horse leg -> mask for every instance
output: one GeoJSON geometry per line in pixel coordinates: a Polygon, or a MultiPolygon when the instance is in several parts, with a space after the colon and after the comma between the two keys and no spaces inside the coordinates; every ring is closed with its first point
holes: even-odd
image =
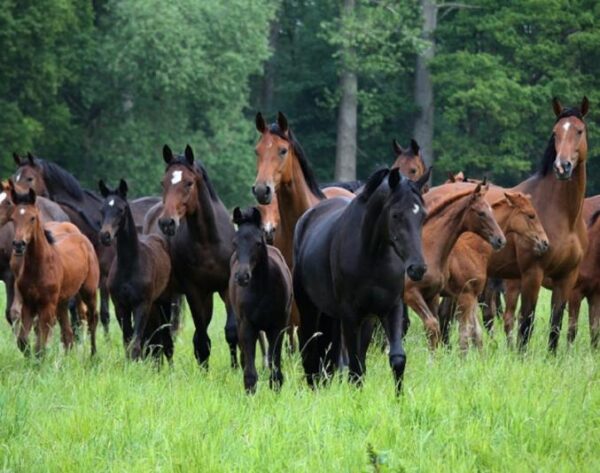
{"type": "Polygon", "coordinates": [[[283,386],[284,377],[281,370],[281,355],[283,342],[284,330],[282,329],[277,329],[273,330],[270,330],[266,337],[268,340],[268,355],[270,374],[270,388],[277,391],[283,386]]]}
{"type": "Polygon", "coordinates": [[[270,365],[269,363],[270,355],[269,346],[266,333],[261,330],[258,336],[258,341],[262,356],[263,362],[263,367],[267,369],[270,365]]]}
{"type": "Polygon", "coordinates": [[[562,323],[563,315],[567,300],[576,282],[578,271],[574,271],[565,278],[559,281],[554,282],[552,294],[551,323],[551,327],[548,342],[549,351],[554,354],[557,349],[562,323]]]}
{"type": "Polygon", "coordinates": [[[23,300],[20,292],[13,283],[14,290],[13,288],[13,295],[9,306],[9,300],[7,295],[7,308],[9,311],[9,316],[13,323],[21,319],[21,314],[23,306],[23,300]]]}
{"type": "Polygon", "coordinates": [[[352,315],[346,312],[341,324],[349,360],[349,381],[359,386],[362,384],[362,380],[365,369],[364,363],[362,361],[362,354],[360,348],[360,327],[356,318],[352,315]]]}
{"type": "MultiPolygon", "coordinates": [[[[519,322],[518,344],[519,350],[523,352],[526,348],[532,334],[535,315],[535,311],[543,278],[543,270],[538,267],[534,267],[522,274],[521,283],[521,304],[519,322]]],[[[509,299],[509,286],[507,283],[507,308],[509,299]]]]}
{"type": "Polygon", "coordinates": [[[21,309],[21,314],[19,318],[13,326],[14,331],[17,335],[17,345],[20,351],[28,357],[30,354],[30,349],[28,339],[28,337],[34,322],[33,314],[29,306],[23,305],[21,309]]]}
{"type": "Polygon", "coordinates": [[[73,333],[70,322],[69,317],[68,309],[69,301],[63,301],[58,305],[57,310],[57,314],[60,327],[61,334],[61,338],[65,351],[71,350],[73,343],[73,333]]]}
{"type": "Polygon", "coordinates": [[[159,321],[160,326],[158,329],[158,336],[162,348],[162,352],[167,359],[167,360],[171,365],[174,351],[173,335],[171,329],[171,324],[173,317],[172,311],[173,307],[171,298],[165,301],[159,302],[155,302],[154,310],[158,311],[157,317],[159,321]]]}
{"type": "Polygon", "coordinates": [[[319,325],[318,329],[321,335],[317,340],[319,358],[321,365],[320,373],[326,374],[326,380],[331,380],[339,361],[340,351],[341,328],[339,320],[326,315],[322,314],[319,320],[319,325]]]}
{"type": "MultiPolygon", "coordinates": [[[[289,354],[295,353],[298,347],[296,343],[296,336],[295,338],[296,329],[299,327],[301,318],[301,312],[295,300],[295,295],[292,303],[290,317],[290,321],[287,329],[288,341],[289,343],[288,348],[289,354]]],[[[300,341],[300,349],[302,349],[302,344],[300,341]]]]}
{"type": "Polygon", "coordinates": [[[305,293],[298,276],[294,273],[293,284],[295,302],[292,306],[292,311],[296,304],[301,318],[298,332],[300,353],[301,353],[303,367],[308,385],[313,388],[318,379],[319,369],[318,344],[316,338],[318,338],[319,312],[317,308],[305,293]]]}
{"type": "Polygon", "coordinates": [[[464,355],[468,352],[469,346],[469,341],[472,331],[472,327],[474,307],[477,303],[477,301],[471,293],[463,291],[459,295],[457,299],[457,310],[459,325],[459,346],[462,354],[464,355]]]}
{"type": "MultiPolygon", "coordinates": [[[[572,345],[575,340],[577,334],[578,326],[578,321],[580,310],[581,303],[583,298],[582,290],[576,286],[571,293],[568,304],[568,312],[569,318],[567,340],[569,345],[572,345]]],[[[591,315],[591,307],[589,310],[590,317],[591,315]]]]}
{"type": "Polygon", "coordinates": [[[238,366],[237,354],[238,338],[235,313],[229,299],[229,294],[227,290],[224,291],[219,293],[221,298],[225,304],[227,316],[225,327],[225,337],[229,346],[231,362],[231,368],[237,368],[238,366]]]}
{"type": "Polygon", "coordinates": [[[409,291],[405,291],[405,296],[407,304],[415,311],[422,320],[426,331],[430,347],[433,350],[438,346],[440,337],[440,330],[439,323],[435,315],[430,311],[430,305],[432,305],[432,301],[426,301],[421,293],[417,288],[409,291]]]}
{"type": "Polygon", "coordinates": [[[71,324],[72,329],[74,333],[74,337],[77,342],[81,341],[80,340],[81,330],[81,315],[78,311],[79,304],[77,300],[78,296],[70,299],[68,303],[68,310],[70,314],[71,324]]]}
{"type": "Polygon", "coordinates": [[[110,315],[109,308],[109,298],[108,281],[108,277],[102,277],[100,283],[100,320],[102,324],[104,331],[105,335],[108,336],[109,332],[110,315]]]}
{"type": "Polygon", "coordinates": [[[147,349],[146,344],[145,332],[148,321],[151,305],[144,301],[143,303],[135,307],[133,311],[134,319],[134,335],[129,349],[131,359],[136,360],[142,356],[142,351],[147,349]]]}
{"type": "Polygon", "coordinates": [[[256,390],[256,386],[258,378],[258,374],[255,365],[255,359],[256,345],[258,336],[258,332],[247,319],[242,319],[239,327],[238,328],[238,336],[244,355],[244,377],[243,375],[245,391],[249,394],[254,394],[256,390]]]}
{"type": "Polygon", "coordinates": [[[444,297],[439,307],[438,312],[438,319],[440,324],[441,338],[443,344],[449,347],[450,343],[449,336],[451,323],[456,309],[456,303],[454,299],[450,297],[444,297]]]}
{"type": "Polygon", "coordinates": [[[389,355],[389,361],[394,377],[396,392],[398,396],[402,391],[403,378],[406,364],[406,355],[403,346],[402,326],[403,312],[403,304],[398,304],[389,314],[387,317],[380,317],[383,326],[387,336],[390,348],[389,355]]]}
{"type": "Polygon", "coordinates": [[[14,320],[11,313],[11,309],[15,296],[14,278],[12,277],[12,273],[9,271],[7,272],[11,274],[5,274],[2,279],[5,283],[6,299],[5,316],[8,323],[12,326],[15,319],[14,320]]]}
{"type": "Polygon", "coordinates": [[[406,303],[402,301],[403,307],[403,337],[405,337],[410,327],[411,321],[409,315],[408,307],[406,303]]]}
{"type": "Polygon", "coordinates": [[[207,331],[212,317],[213,305],[213,297],[212,293],[207,293],[201,294],[197,292],[197,288],[193,287],[186,290],[186,296],[195,326],[195,330],[193,340],[195,358],[200,366],[208,369],[208,360],[210,356],[211,348],[211,341],[207,331]]]}
{"type": "Polygon", "coordinates": [[[504,328],[508,346],[512,348],[513,342],[513,334],[515,315],[518,301],[521,290],[521,280],[507,280],[506,285],[506,305],[503,317],[504,328]]]}
{"type": "Polygon", "coordinates": [[[179,331],[181,323],[181,314],[182,296],[179,294],[172,295],[169,303],[170,305],[170,321],[169,319],[171,336],[173,340],[179,331]]]}
{"type": "Polygon", "coordinates": [[[79,297],[85,307],[87,315],[87,322],[91,345],[91,356],[95,355],[97,351],[96,340],[96,331],[98,323],[98,313],[96,308],[97,296],[95,287],[84,287],[80,290],[79,297]]]}
{"type": "Polygon", "coordinates": [[[115,308],[115,314],[118,321],[122,329],[123,340],[123,344],[127,355],[128,351],[129,344],[133,335],[133,328],[131,318],[131,309],[112,300],[115,308]]]}
{"type": "Polygon", "coordinates": [[[484,326],[489,335],[493,335],[494,320],[498,312],[498,308],[496,304],[496,293],[495,289],[488,278],[486,282],[483,293],[483,320],[484,326]]]}
{"type": "Polygon", "coordinates": [[[56,304],[50,303],[38,312],[38,328],[37,332],[35,353],[38,358],[43,356],[52,327],[55,321],[56,308],[56,304]]]}
{"type": "Polygon", "coordinates": [[[591,345],[592,349],[598,349],[600,342],[600,294],[596,293],[589,300],[589,315],[590,333],[591,345]]]}

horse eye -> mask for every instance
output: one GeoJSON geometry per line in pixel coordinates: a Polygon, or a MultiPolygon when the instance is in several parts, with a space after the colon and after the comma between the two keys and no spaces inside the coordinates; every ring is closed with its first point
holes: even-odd
{"type": "Polygon", "coordinates": [[[577,134],[580,135],[582,135],[583,131],[584,130],[577,130],[577,134]]]}
{"type": "Polygon", "coordinates": [[[483,218],[484,216],[485,218],[485,212],[481,211],[478,212],[479,217],[483,218]]]}
{"type": "Polygon", "coordinates": [[[288,150],[287,148],[280,148],[279,151],[279,155],[283,157],[284,156],[287,154],[288,150]]]}
{"type": "Polygon", "coordinates": [[[534,220],[535,219],[535,215],[528,215],[529,219],[534,220]]]}
{"type": "Polygon", "coordinates": [[[34,222],[35,220],[35,216],[33,216],[30,218],[30,222],[34,222]]]}
{"type": "Polygon", "coordinates": [[[411,173],[412,175],[416,174],[416,169],[411,169],[410,171],[410,175],[411,173]]]}
{"type": "Polygon", "coordinates": [[[187,188],[191,188],[193,185],[193,181],[187,181],[185,185],[186,185],[187,188]]]}
{"type": "Polygon", "coordinates": [[[28,177],[27,180],[27,182],[33,182],[34,178],[33,180],[33,177],[28,177]]]}

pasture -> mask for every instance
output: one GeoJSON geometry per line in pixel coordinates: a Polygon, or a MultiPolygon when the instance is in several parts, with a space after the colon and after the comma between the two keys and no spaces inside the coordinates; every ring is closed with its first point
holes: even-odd
{"type": "Polygon", "coordinates": [[[261,368],[257,394],[249,397],[244,391],[241,371],[230,369],[228,348],[223,333],[225,310],[219,300],[209,332],[214,346],[208,372],[199,370],[192,352],[193,323],[187,311],[176,344],[173,368],[156,369],[150,361],[132,363],[125,360],[118,325],[112,317],[110,341],[98,334],[98,357],[89,358],[89,340],[65,355],[55,332],[45,359],[40,362],[22,357],[4,320],[0,328],[0,471],[338,471],[512,471],[600,471],[600,354],[590,352],[586,305],[582,311],[580,333],[572,350],[567,350],[563,331],[557,357],[547,354],[549,293],[543,292],[537,311],[536,329],[525,357],[506,349],[503,334],[497,334],[497,342],[486,338],[483,352],[460,357],[454,328],[452,350],[429,351],[420,321],[415,315],[405,344],[408,358],[403,396],[396,400],[387,357],[372,345],[368,357],[368,372],[362,389],[355,388],[339,375],[329,387],[311,391],[304,381],[299,355],[283,357],[285,383],[279,395],[268,389],[267,371],[261,368]]]}

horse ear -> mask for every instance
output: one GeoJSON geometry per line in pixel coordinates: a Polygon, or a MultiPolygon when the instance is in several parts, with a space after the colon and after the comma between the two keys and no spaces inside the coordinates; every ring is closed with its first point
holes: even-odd
{"type": "Polygon", "coordinates": [[[127,197],[128,187],[127,182],[123,179],[121,179],[119,183],[119,186],[118,191],[121,197],[125,199],[127,197]]]}
{"type": "Polygon", "coordinates": [[[419,145],[415,139],[411,139],[411,141],[410,143],[412,151],[414,155],[419,155],[420,150],[420,146],[419,145]]]}
{"type": "Polygon", "coordinates": [[[234,211],[233,212],[233,223],[236,223],[234,224],[239,225],[242,220],[242,213],[239,207],[235,207],[234,211]]]}
{"type": "Polygon", "coordinates": [[[100,181],[99,179],[98,185],[100,192],[100,193],[104,199],[105,198],[109,195],[110,192],[104,181],[101,179],[100,181]]]}
{"type": "Polygon", "coordinates": [[[557,97],[553,97],[552,102],[554,112],[557,117],[562,113],[563,109],[562,105],[557,97]]]}
{"type": "Polygon", "coordinates": [[[504,195],[509,206],[510,207],[514,207],[516,206],[516,202],[513,200],[515,196],[515,195],[509,192],[505,192],[504,195]]]}
{"type": "Polygon", "coordinates": [[[454,174],[450,171],[448,171],[447,174],[449,183],[454,183],[456,182],[456,178],[454,174]]]}
{"type": "Polygon", "coordinates": [[[184,155],[185,153],[185,157],[189,165],[193,165],[194,161],[194,156],[193,151],[190,145],[188,144],[187,143],[185,150],[184,155]]]}
{"type": "Polygon", "coordinates": [[[399,168],[395,168],[390,171],[388,179],[388,183],[391,189],[393,190],[397,187],[401,180],[402,179],[399,168]]]}
{"type": "Polygon", "coordinates": [[[262,217],[260,212],[258,208],[254,207],[252,207],[252,220],[254,224],[258,227],[261,227],[262,223],[262,217]]]}
{"type": "Polygon", "coordinates": [[[481,183],[478,183],[473,193],[474,196],[480,194],[482,187],[481,183]]]}
{"type": "Polygon", "coordinates": [[[393,139],[392,144],[394,152],[397,156],[403,154],[404,151],[396,139],[393,139]]]}
{"type": "Polygon", "coordinates": [[[279,111],[278,113],[277,122],[279,126],[279,127],[283,133],[287,133],[289,127],[288,126],[288,121],[286,117],[283,113],[279,111]]]}
{"type": "Polygon", "coordinates": [[[589,101],[587,97],[588,96],[584,96],[581,103],[580,110],[583,117],[585,117],[587,114],[589,110],[589,101]]]}
{"type": "Polygon", "coordinates": [[[256,114],[255,121],[256,129],[262,134],[264,134],[267,129],[266,121],[265,120],[260,111],[256,114]]]}
{"type": "Polygon", "coordinates": [[[168,145],[165,144],[163,147],[163,158],[166,164],[170,164],[173,159],[173,153],[171,149],[168,145]]]}
{"type": "Polygon", "coordinates": [[[35,165],[34,156],[30,153],[32,152],[28,152],[27,155],[28,160],[30,165],[33,166],[35,165]]]}
{"type": "Polygon", "coordinates": [[[423,193],[423,191],[427,188],[427,184],[430,179],[433,167],[434,166],[430,166],[422,176],[416,181],[416,185],[419,190],[423,193]]]}
{"type": "Polygon", "coordinates": [[[13,152],[13,157],[14,161],[18,168],[21,164],[21,157],[15,152],[13,152]]]}
{"type": "Polygon", "coordinates": [[[28,195],[29,203],[33,205],[36,201],[36,194],[32,187],[31,189],[30,187],[28,195]]]}

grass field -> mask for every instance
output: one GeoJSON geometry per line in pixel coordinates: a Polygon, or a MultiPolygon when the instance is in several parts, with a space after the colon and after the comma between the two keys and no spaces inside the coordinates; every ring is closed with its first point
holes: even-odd
{"type": "Polygon", "coordinates": [[[531,348],[524,358],[506,349],[502,335],[497,341],[486,339],[485,352],[461,358],[456,350],[429,354],[420,324],[415,318],[406,342],[408,358],[404,396],[396,400],[386,356],[375,349],[370,352],[365,386],[359,391],[340,378],[329,387],[313,392],[304,385],[298,356],[284,358],[285,384],[280,394],[271,393],[263,370],[257,394],[251,397],[243,393],[241,372],[230,369],[223,329],[223,309],[219,304],[211,328],[213,352],[208,373],[196,367],[191,348],[193,325],[189,316],[184,319],[184,329],[176,344],[174,367],[157,370],[149,363],[125,362],[118,326],[113,319],[110,341],[100,337],[98,358],[90,360],[88,342],[65,356],[56,330],[47,357],[41,362],[23,359],[3,319],[0,323],[0,471],[203,471],[311,471],[315,472],[408,471],[600,471],[600,354],[590,352],[586,308],[575,347],[567,351],[563,337],[557,357],[546,354],[548,295],[544,292],[531,348]]]}

